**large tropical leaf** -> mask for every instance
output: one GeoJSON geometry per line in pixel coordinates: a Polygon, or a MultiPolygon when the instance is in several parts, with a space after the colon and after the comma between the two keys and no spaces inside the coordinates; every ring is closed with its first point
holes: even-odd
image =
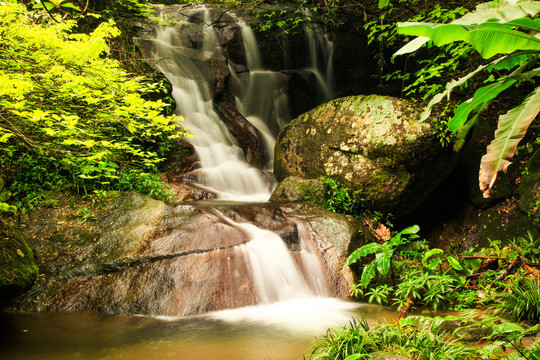
{"type": "Polygon", "coordinates": [[[390,268],[390,264],[393,253],[393,250],[387,248],[384,252],[378,253],[377,252],[376,257],[374,263],[377,267],[377,269],[381,275],[385,275],[389,272],[390,268]]]}
{"type": "Polygon", "coordinates": [[[380,244],[376,243],[369,243],[352,252],[350,256],[348,257],[347,264],[350,265],[356,262],[360,257],[364,257],[373,254],[382,250],[382,246],[380,244]]]}
{"type": "Polygon", "coordinates": [[[453,21],[451,23],[460,24],[476,24],[485,22],[489,20],[496,19],[504,21],[508,21],[519,18],[528,17],[526,16],[532,17],[540,12],[540,1],[526,2],[519,2],[516,5],[516,1],[490,1],[485,3],[477,5],[476,9],[460,18],[453,21]]]}
{"type": "Polygon", "coordinates": [[[365,266],[361,278],[360,283],[364,288],[368,285],[375,275],[376,273],[376,268],[374,262],[370,264],[365,266]]]}
{"type": "Polygon", "coordinates": [[[518,80],[514,78],[506,78],[505,80],[485,86],[477,90],[474,95],[473,98],[468,101],[462,103],[456,110],[453,118],[448,122],[448,127],[451,131],[455,131],[462,127],[467,121],[469,114],[474,110],[480,107],[487,102],[493,99],[503,91],[514,84],[518,80]]]}
{"type": "Polygon", "coordinates": [[[442,46],[457,41],[463,41],[468,43],[474,47],[484,58],[489,58],[497,54],[504,54],[519,50],[540,50],[540,39],[521,31],[515,30],[507,26],[507,24],[497,24],[490,21],[477,25],[418,23],[413,22],[403,23],[398,23],[397,32],[406,35],[412,35],[430,38],[436,46],[442,46]]]}
{"type": "Polygon", "coordinates": [[[500,116],[497,130],[496,130],[494,139],[487,148],[486,154],[482,157],[479,175],[479,180],[480,188],[485,198],[490,197],[491,191],[497,177],[498,172],[502,171],[506,172],[508,167],[512,163],[508,160],[511,159],[515,152],[518,144],[525,134],[530,124],[535,118],[540,111],[540,87],[537,87],[525,100],[521,105],[500,116]]]}
{"type": "MultiPolygon", "coordinates": [[[[526,2],[515,4],[515,2],[504,1],[496,3],[491,1],[477,6],[475,11],[466,14],[460,18],[453,21],[449,24],[456,25],[466,25],[479,24],[489,22],[493,22],[493,20],[499,20],[502,22],[507,22],[509,25],[522,27],[524,29],[530,29],[528,24],[522,23],[513,24],[514,20],[522,18],[533,17],[540,12],[540,1],[526,2]]],[[[393,56],[414,52],[428,41],[424,37],[420,37],[412,40],[394,54],[393,56]]],[[[399,23],[397,33],[401,33],[400,27],[402,28],[406,23],[399,23]]]]}
{"type": "Polygon", "coordinates": [[[404,243],[401,239],[403,234],[404,235],[409,235],[416,234],[420,229],[421,228],[417,225],[413,225],[404,229],[395,235],[394,235],[390,241],[390,244],[393,246],[400,245],[404,243]]]}
{"type": "Polygon", "coordinates": [[[458,151],[465,145],[466,141],[467,135],[472,127],[476,124],[479,118],[481,113],[488,107],[491,101],[489,101],[482,104],[479,108],[475,109],[473,117],[468,120],[465,124],[456,131],[456,135],[454,143],[454,151],[458,151]]]}
{"type": "Polygon", "coordinates": [[[430,38],[428,37],[419,36],[414,39],[410,41],[404,46],[397,51],[391,56],[393,57],[397,56],[414,52],[420,48],[430,40],[430,38]]]}

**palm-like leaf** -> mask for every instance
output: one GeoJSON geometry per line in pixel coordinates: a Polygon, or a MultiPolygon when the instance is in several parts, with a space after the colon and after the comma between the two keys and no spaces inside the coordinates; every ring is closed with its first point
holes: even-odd
{"type": "Polygon", "coordinates": [[[484,197],[489,197],[498,173],[500,170],[506,172],[508,167],[511,163],[509,160],[515,153],[518,144],[525,134],[530,124],[540,111],[540,87],[537,87],[525,100],[521,105],[509,111],[505,114],[499,117],[498,127],[495,133],[495,138],[487,148],[487,153],[482,157],[479,175],[480,188],[484,193],[484,197]]]}
{"type": "MultiPolygon", "coordinates": [[[[412,35],[430,38],[436,46],[442,46],[455,41],[463,41],[468,43],[474,47],[484,58],[489,58],[497,54],[504,54],[519,50],[540,50],[540,40],[524,32],[512,29],[512,26],[518,26],[519,24],[513,25],[505,23],[495,23],[491,21],[476,25],[442,24],[407,22],[409,23],[398,23],[397,33],[408,35],[412,35]]],[[[402,54],[399,50],[396,54],[402,54]]]]}

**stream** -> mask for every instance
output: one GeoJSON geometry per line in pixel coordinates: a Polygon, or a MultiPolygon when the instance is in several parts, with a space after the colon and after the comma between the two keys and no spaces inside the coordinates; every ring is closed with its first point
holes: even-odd
{"type": "Polygon", "coordinates": [[[321,299],[310,302],[305,301],[244,308],[191,317],[156,317],[125,315],[108,315],[96,313],[60,313],[0,314],[0,355],[3,360],[57,360],[70,359],[93,360],[97,359],[114,360],[203,360],[211,359],[242,360],[297,360],[302,358],[316,337],[324,333],[327,327],[347,323],[351,317],[364,318],[372,325],[385,319],[389,321],[396,318],[396,312],[391,309],[370,305],[348,303],[332,299],[321,299]]]}

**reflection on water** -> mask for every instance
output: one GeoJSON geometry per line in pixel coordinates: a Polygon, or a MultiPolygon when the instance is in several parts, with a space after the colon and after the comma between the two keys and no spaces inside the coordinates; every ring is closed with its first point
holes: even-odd
{"type": "Polygon", "coordinates": [[[327,327],[345,323],[353,316],[360,318],[365,317],[370,323],[393,319],[397,315],[392,310],[377,306],[353,304],[333,299],[320,299],[313,302],[301,304],[293,302],[265,307],[254,307],[220,312],[202,316],[182,318],[158,318],[128,315],[108,315],[93,313],[22,314],[0,313],[0,358],[4,360],[19,359],[29,360],[92,359],[121,360],[177,360],[205,360],[209,359],[232,360],[300,360],[315,337],[321,335],[327,327]]]}

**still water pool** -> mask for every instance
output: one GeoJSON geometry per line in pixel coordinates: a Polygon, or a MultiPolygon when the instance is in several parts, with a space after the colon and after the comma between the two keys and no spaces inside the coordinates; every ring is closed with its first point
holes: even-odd
{"type": "Polygon", "coordinates": [[[128,315],[109,315],[94,313],[56,313],[52,314],[38,313],[23,314],[17,313],[0,313],[0,360],[20,359],[29,360],[91,359],[122,360],[201,360],[205,359],[236,360],[301,360],[315,338],[323,334],[328,327],[346,324],[352,317],[363,318],[374,324],[380,321],[390,321],[397,316],[394,311],[381,307],[322,298],[287,302],[270,305],[223,311],[194,317],[155,317],[128,315]]]}

